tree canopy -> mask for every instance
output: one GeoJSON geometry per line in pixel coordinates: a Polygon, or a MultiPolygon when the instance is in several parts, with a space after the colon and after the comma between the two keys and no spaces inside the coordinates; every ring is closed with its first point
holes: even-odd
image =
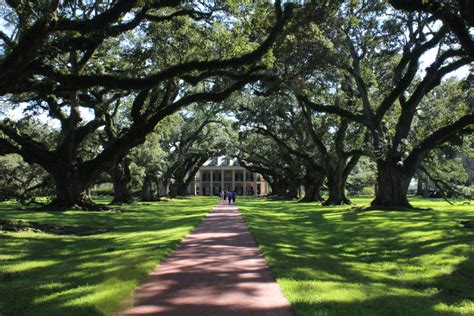
{"type": "MultiPolygon", "coordinates": [[[[351,203],[345,188],[353,173],[368,169],[356,167],[360,161],[376,168],[374,208],[408,208],[407,192],[411,179],[423,174],[445,190],[454,177],[442,178],[442,161],[459,159],[451,168],[462,180],[462,159],[472,146],[474,119],[472,73],[474,57],[472,33],[474,27],[471,1],[344,1],[324,0],[307,3],[232,1],[224,2],[156,0],[134,1],[0,1],[2,25],[0,32],[0,94],[3,107],[23,112],[21,120],[4,115],[0,122],[0,155],[16,155],[35,168],[41,168],[55,192],[50,208],[63,209],[73,207],[95,208],[87,191],[106,173],[114,186],[114,203],[132,202],[133,186],[142,186],[142,198],[151,199],[164,195],[183,195],[201,164],[213,155],[237,155],[248,169],[261,173],[270,184],[274,194],[297,197],[299,188],[304,187],[306,201],[322,201],[322,189],[328,190],[325,205],[351,203]],[[460,70],[469,74],[456,77],[460,70]]],[[[28,182],[33,186],[44,182],[37,179],[28,182]]]]}

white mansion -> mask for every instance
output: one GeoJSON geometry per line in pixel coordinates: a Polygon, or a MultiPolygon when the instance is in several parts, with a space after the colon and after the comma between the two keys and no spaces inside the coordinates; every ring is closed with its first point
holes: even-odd
{"type": "Polygon", "coordinates": [[[199,195],[217,195],[222,191],[236,191],[238,196],[255,196],[266,195],[269,191],[268,184],[260,174],[251,172],[239,165],[238,160],[234,158],[229,158],[225,156],[212,158],[205,162],[196,175],[194,181],[191,182],[188,188],[190,194],[199,195]]]}

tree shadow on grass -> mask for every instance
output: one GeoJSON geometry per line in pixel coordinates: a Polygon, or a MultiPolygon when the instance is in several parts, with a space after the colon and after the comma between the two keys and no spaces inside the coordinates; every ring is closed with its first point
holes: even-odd
{"type": "Polygon", "coordinates": [[[410,315],[457,314],[451,309],[443,310],[437,305],[457,306],[468,300],[473,300],[474,268],[473,255],[474,233],[457,227],[455,221],[462,214],[456,213],[431,211],[395,212],[372,211],[368,212],[354,212],[342,207],[330,209],[309,205],[270,202],[257,204],[254,208],[249,202],[247,211],[243,206],[246,221],[269,263],[277,279],[288,280],[289,288],[313,284],[314,288],[309,295],[318,295],[318,291],[324,291],[325,285],[334,283],[337,289],[343,291],[347,284],[356,284],[355,288],[336,300],[328,298],[302,303],[304,289],[289,290],[294,298],[293,306],[298,314],[361,315],[374,314],[381,315],[410,315]]]}
{"type": "Polygon", "coordinates": [[[328,315],[335,316],[339,315],[344,316],[348,315],[359,316],[382,316],[386,315],[397,316],[415,315],[420,316],[443,315],[450,316],[463,314],[459,313],[455,313],[448,311],[433,309],[432,301],[423,297],[411,296],[384,295],[371,299],[356,300],[348,302],[335,300],[336,301],[326,301],[318,304],[303,302],[297,302],[292,305],[297,312],[297,315],[328,315]],[[416,310],[412,309],[416,305],[416,310]]]}
{"type": "Polygon", "coordinates": [[[100,227],[113,226],[114,230],[107,234],[83,237],[28,233],[16,233],[0,234],[0,259],[2,263],[0,267],[0,315],[97,315],[110,314],[114,307],[120,303],[159,261],[163,260],[176,246],[185,235],[186,230],[197,224],[214,203],[209,202],[194,206],[180,201],[164,205],[131,206],[130,212],[115,214],[76,212],[35,214],[26,211],[18,212],[9,207],[0,211],[0,215],[12,218],[34,218],[40,222],[61,222],[70,225],[85,224],[100,227]]]}
{"type": "Polygon", "coordinates": [[[299,301],[292,304],[298,315],[404,315],[472,315],[472,308],[458,311],[454,311],[448,306],[461,306],[468,300],[474,301],[473,285],[474,281],[474,258],[471,254],[468,259],[459,264],[452,273],[436,278],[411,282],[397,281],[383,282],[385,291],[372,295],[370,288],[380,286],[380,282],[369,278],[356,279],[351,276],[345,279],[346,285],[343,281],[340,285],[340,291],[347,290],[349,284],[358,283],[363,285],[368,292],[363,298],[337,297],[331,299],[324,299],[314,302],[303,302],[299,301]],[[404,289],[412,289],[414,294],[405,294],[404,289]],[[400,294],[394,294],[393,288],[400,294]],[[461,283],[459,278],[464,279],[461,283]]]}

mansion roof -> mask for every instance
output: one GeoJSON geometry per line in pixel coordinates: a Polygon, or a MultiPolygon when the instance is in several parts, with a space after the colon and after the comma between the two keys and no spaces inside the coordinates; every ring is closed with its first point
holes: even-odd
{"type": "Polygon", "coordinates": [[[230,158],[226,156],[221,156],[217,157],[214,157],[207,160],[203,165],[203,167],[219,167],[236,166],[240,166],[240,165],[237,158],[230,158]]]}

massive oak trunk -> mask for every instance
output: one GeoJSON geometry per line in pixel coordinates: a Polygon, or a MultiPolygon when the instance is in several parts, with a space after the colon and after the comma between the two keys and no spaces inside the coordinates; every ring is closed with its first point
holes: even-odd
{"type": "Polygon", "coordinates": [[[327,200],[321,204],[323,205],[340,205],[351,204],[350,200],[346,197],[345,192],[345,186],[347,177],[345,175],[346,159],[340,158],[337,164],[332,168],[328,168],[328,173],[327,180],[328,191],[329,195],[327,200]]]}
{"type": "Polygon", "coordinates": [[[91,198],[87,191],[91,184],[86,178],[82,177],[80,173],[73,169],[66,170],[59,168],[53,173],[52,173],[56,189],[56,196],[48,206],[48,209],[57,210],[91,208],[93,205],[91,198]]]}
{"type": "Polygon", "coordinates": [[[350,200],[346,197],[345,192],[345,183],[341,175],[337,174],[328,176],[328,191],[329,195],[327,200],[321,204],[325,206],[332,205],[340,205],[351,204],[350,200]]]}
{"type": "MultiPolygon", "coordinates": [[[[188,192],[188,188],[190,184],[195,178],[196,175],[199,170],[200,166],[202,166],[204,162],[206,162],[208,158],[207,154],[202,156],[201,155],[197,156],[191,156],[182,163],[182,167],[175,172],[174,176],[176,183],[176,196],[185,196],[190,194],[194,194],[194,192],[188,192]]],[[[216,194],[216,192],[213,193],[216,194]]]]}
{"type": "Polygon", "coordinates": [[[184,196],[189,195],[189,192],[187,192],[187,185],[184,183],[182,183],[177,186],[176,191],[177,196],[184,196]]]}
{"type": "Polygon", "coordinates": [[[283,196],[286,194],[287,186],[283,180],[279,179],[274,179],[273,181],[269,182],[269,183],[271,187],[271,195],[274,196],[283,196]]]}
{"type": "Polygon", "coordinates": [[[130,189],[131,175],[129,165],[130,167],[130,159],[124,159],[121,163],[118,164],[111,170],[110,174],[112,178],[114,191],[114,197],[111,204],[127,204],[133,202],[132,194],[130,189]]]}
{"type": "Polygon", "coordinates": [[[320,192],[322,185],[324,181],[324,176],[320,175],[305,175],[303,182],[305,193],[304,197],[301,200],[301,202],[321,202],[324,200],[321,195],[320,192]]]}
{"type": "Polygon", "coordinates": [[[297,185],[294,181],[284,178],[278,178],[271,182],[270,181],[270,185],[272,190],[271,195],[281,197],[287,199],[292,199],[297,197],[298,195],[298,190],[299,182],[297,185]]]}
{"type": "MultiPolygon", "coordinates": [[[[286,193],[285,197],[289,199],[294,199],[298,198],[299,185],[290,185],[290,186],[286,193]]],[[[294,184],[296,184],[295,182],[294,184]]]]}
{"type": "MultiPolygon", "coordinates": [[[[194,179],[196,172],[194,172],[184,181],[179,183],[177,187],[177,195],[180,196],[184,196],[192,194],[195,194],[192,192],[188,192],[188,188],[190,184],[194,179]]],[[[216,193],[215,191],[214,193],[216,193]]]]}
{"type": "Polygon", "coordinates": [[[177,192],[178,188],[178,184],[176,183],[172,183],[169,185],[169,189],[168,196],[172,198],[173,198],[177,197],[178,193],[177,192]]]}
{"type": "Polygon", "coordinates": [[[314,183],[304,185],[305,190],[305,194],[303,198],[300,200],[303,202],[320,202],[324,201],[324,200],[320,193],[321,188],[322,184],[322,180],[321,182],[317,181],[319,182],[312,182],[314,183]]]}
{"type": "Polygon", "coordinates": [[[408,188],[412,175],[406,171],[406,169],[392,161],[379,160],[377,163],[377,190],[375,199],[370,203],[373,208],[387,209],[394,208],[394,209],[401,208],[412,208],[407,198],[407,194],[408,188]]]}

